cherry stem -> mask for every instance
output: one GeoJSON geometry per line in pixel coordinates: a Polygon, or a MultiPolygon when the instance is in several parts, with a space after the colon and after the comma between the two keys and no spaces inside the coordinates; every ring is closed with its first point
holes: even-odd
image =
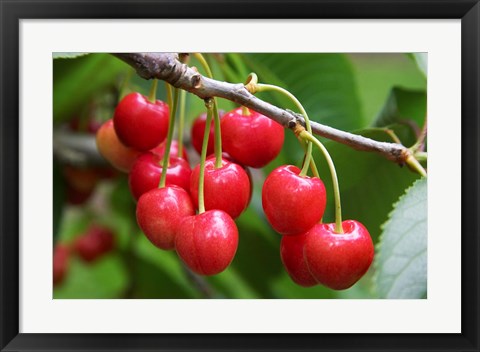
{"type": "Polygon", "coordinates": [[[198,60],[207,73],[207,75],[209,78],[213,78],[213,75],[209,65],[207,61],[204,56],[200,53],[193,53],[194,57],[198,60]]]}
{"type": "MultiPolygon", "coordinates": [[[[320,178],[320,176],[318,172],[318,170],[314,161],[312,157],[312,159],[310,165],[311,170],[313,174],[315,177],[320,178]]],[[[298,137],[297,137],[304,151],[305,154],[307,150],[306,143],[302,138],[298,137]]]]}
{"type": "Polygon", "coordinates": [[[177,88],[174,89],[173,98],[173,103],[172,100],[172,91],[171,93],[172,88],[170,84],[166,84],[169,106],[171,106],[170,113],[168,131],[165,147],[162,165],[162,171],[161,178],[159,184],[159,188],[165,187],[166,183],[167,169],[168,169],[170,154],[171,144],[173,135],[175,119],[179,93],[177,88]]]}
{"type": "Polygon", "coordinates": [[[299,135],[302,138],[310,141],[315,144],[321,151],[324,155],[330,170],[332,179],[332,183],[334,192],[335,208],[335,229],[336,233],[343,233],[341,207],[340,191],[339,188],[338,179],[333,161],[328,151],[323,144],[308,131],[303,130],[299,135]]]}
{"type": "Polygon", "coordinates": [[[207,115],[203,141],[202,146],[200,164],[199,182],[198,189],[198,200],[199,214],[205,212],[204,195],[204,183],[205,163],[208,145],[208,141],[211,127],[212,117],[214,114],[214,104],[213,99],[209,98],[209,99],[205,100],[205,105],[207,108],[207,115]]]}
{"type": "MultiPolygon", "coordinates": [[[[312,131],[309,117],[303,106],[297,98],[291,93],[287,90],[281,87],[273,85],[267,84],[256,84],[255,87],[257,92],[265,91],[269,90],[279,92],[287,97],[295,104],[302,114],[304,118],[307,131],[312,135],[312,131]]],[[[314,164],[312,157],[312,144],[309,140],[307,143],[307,150],[306,150],[304,163],[301,171],[299,175],[302,176],[306,176],[311,162],[314,164]]]]}
{"type": "Polygon", "coordinates": [[[396,134],[394,130],[388,128],[382,127],[370,127],[369,130],[383,132],[388,135],[393,142],[398,144],[402,144],[401,140],[399,138],[396,134]]]}
{"type": "Polygon", "coordinates": [[[250,116],[251,114],[248,108],[244,106],[242,106],[242,115],[245,116],[250,116]]]}
{"type": "MultiPolygon", "coordinates": [[[[222,167],[222,146],[221,133],[220,118],[218,112],[218,107],[216,99],[212,97],[213,103],[214,129],[215,133],[214,145],[215,159],[215,168],[219,168],[222,167]]],[[[193,53],[194,57],[198,60],[205,70],[209,78],[213,79],[213,75],[209,65],[207,61],[204,56],[200,53],[193,53]]]]}
{"type": "Polygon", "coordinates": [[[158,81],[157,79],[153,79],[148,98],[151,103],[155,103],[156,101],[156,94],[158,81]]]}
{"type": "Polygon", "coordinates": [[[416,142],[413,146],[409,148],[412,152],[418,152],[416,151],[424,152],[425,140],[427,136],[427,117],[425,117],[424,125],[423,126],[419,136],[416,142]]]}
{"type": "Polygon", "coordinates": [[[180,94],[180,107],[179,111],[178,132],[178,157],[181,158],[183,157],[183,138],[185,119],[186,97],[186,91],[181,89],[180,94]]]}
{"type": "Polygon", "coordinates": [[[428,153],[426,152],[416,152],[414,155],[414,156],[419,162],[426,161],[427,161],[428,157],[428,153]]]}
{"type": "Polygon", "coordinates": [[[405,161],[408,167],[419,174],[423,177],[427,177],[427,172],[416,158],[415,156],[411,155],[409,155],[406,159],[405,161]]]}
{"type": "Polygon", "coordinates": [[[215,168],[219,168],[222,167],[222,146],[221,131],[220,120],[217,107],[216,100],[217,99],[213,99],[213,107],[214,125],[215,137],[214,141],[215,163],[215,168]]]}

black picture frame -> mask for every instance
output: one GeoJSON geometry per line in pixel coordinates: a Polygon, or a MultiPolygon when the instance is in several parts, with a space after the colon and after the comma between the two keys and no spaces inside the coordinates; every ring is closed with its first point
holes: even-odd
{"type": "Polygon", "coordinates": [[[354,351],[376,350],[415,351],[479,351],[479,266],[480,241],[478,208],[480,135],[479,130],[480,68],[480,5],[477,0],[383,0],[379,1],[353,0],[287,0],[280,2],[264,0],[235,1],[221,0],[194,1],[184,0],[72,1],[45,0],[33,1],[0,0],[1,21],[0,64],[1,75],[0,116],[1,169],[0,178],[0,226],[0,351],[22,351],[79,350],[91,351],[112,350],[124,351],[169,350],[183,351],[196,350],[242,350],[321,351],[333,350],[354,351]],[[132,18],[348,18],[395,19],[400,18],[461,19],[462,91],[462,225],[461,323],[463,331],[459,334],[31,334],[19,333],[19,99],[19,20],[38,19],[51,19],[100,18],[105,19],[132,18]]]}

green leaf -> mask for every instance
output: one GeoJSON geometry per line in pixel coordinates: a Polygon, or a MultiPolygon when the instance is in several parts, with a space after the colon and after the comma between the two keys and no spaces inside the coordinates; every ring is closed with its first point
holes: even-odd
{"type": "Polygon", "coordinates": [[[70,258],[69,267],[65,281],[57,287],[55,287],[53,295],[55,299],[67,298],[70,299],[97,299],[120,298],[126,287],[128,282],[126,271],[120,257],[115,252],[102,257],[91,263],[86,263],[74,256],[70,258]]]}
{"type": "Polygon", "coordinates": [[[101,94],[101,90],[113,85],[118,75],[124,70],[128,70],[128,66],[119,60],[108,54],[90,54],[92,55],[83,56],[73,60],[53,60],[53,67],[54,78],[53,87],[53,113],[54,121],[57,122],[69,120],[73,114],[77,114],[87,107],[90,100],[95,94],[101,94]]]}
{"type": "Polygon", "coordinates": [[[82,56],[88,55],[90,53],[82,52],[54,52],[52,55],[53,59],[71,59],[76,58],[82,56]]]}
{"type": "Polygon", "coordinates": [[[249,284],[235,268],[232,264],[225,271],[219,274],[208,277],[205,277],[205,280],[215,287],[217,291],[223,295],[216,298],[220,298],[247,299],[252,299],[261,298],[259,295],[249,284]]]}
{"type": "Polygon", "coordinates": [[[381,109],[390,92],[393,87],[398,86],[408,89],[421,89],[426,90],[426,82],[425,78],[419,70],[414,61],[409,58],[410,54],[406,55],[399,53],[353,53],[347,55],[353,65],[360,99],[364,110],[364,114],[369,124],[373,123],[376,116],[381,109]]]}
{"type": "Polygon", "coordinates": [[[376,118],[374,125],[382,127],[395,123],[403,123],[408,122],[408,120],[414,121],[417,128],[422,126],[426,116],[427,100],[427,95],[425,90],[416,90],[406,89],[398,87],[393,87],[385,104],[376,118]]]}
{"type": "MultiPolygon", "coordinates": [[[[354,73],[349,60],[344,54],[321,54],[302,53],[298,54],[251,54],[245,55],[249,68],[257,73],[260,82],[279,85],[293,93],[303,105],[312,120],[345,130],[353,130],[366,127],[357,91],[354,73]]],[[[276,94],[270,94],[281,107],[290,108],[294,107],[276,94]]]]}
{"type": "Polygon", "coordinates": [[[388,222],[384,225],[381,240],[378,246],[375,262],[376,272],[376,285],[379,298],[426,298],[427,294],[427,180],[424,178],[414,183],[399,200],[390,215],[388,222]]]}
{"type": "Polygon", "coordinates": [[[134,232],[135,239],[134,258],[132,258],[133,272],[133,296],[140,298],[201,298],[199,293],[188,280],[179,258],[177,256],[174,251],[167,251],[161,250],[150,243],[142,232],[134,232]]]}

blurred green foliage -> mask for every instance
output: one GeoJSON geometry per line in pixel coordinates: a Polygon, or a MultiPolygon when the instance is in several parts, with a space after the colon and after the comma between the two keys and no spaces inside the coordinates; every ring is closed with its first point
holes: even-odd
{"type": "MultiPolygon", "coordinates": [[[[264,216],[261,204],[261,189],[265,176],[276,167],[286,163],[302,165],[303,151],[293,133],[287,131],[282,153],[269,166],[253,172],[254,190],[250,207],[236,221],[240,234],[239,248],[232,264],[224,273],[211,277],[200,277],[188,271],[173,252],[162,251],[151,245],[138,228],[135,218],[135,205],[129,193],[126,174],[98,181],[94,193],[86,203],[75,206],[67,203],[62,165],[54,163],[54,243],[72,243],[93,223],[99,223],[112,229],[115,235],[115,250],[92,263],[86,263],[73,255],[65,281],[54,288],[54,298],[336,298],[378,298],[373,283],[374,267],[353,288],[343,291],[334,291],[324,287],[303,288],[293,283],[283,268],[279,254],[280,236],[271,229],[264,216]]],[[[312,120],[374,139],[392,142],[392,131],[407,148],[415,143],[419,128],[423,126],[426,113],[426,78],[411,55],[397,54],[230,54],[207,55],[216,79],[243,83],[250,72],[256,72],[260,82],[279,85],[291,91],[304,105],[312,120]]],[[[356,219],[365,224],[377,244],[382,226],[398,200],[419,176],[376,154],[356,151],[339,143],[323,140],[336,165],[340,184],[344,219],[356,219]]],[[[133,70],[121,61],[107,54],[78,55],[74,53],[57,54],[54,62],[53,127],[60,127],[76,117],[91,114],[85,107],[116,90],[118,94],[135,90],[148,95],[150,83],[133,74],[125,91],[121,85],[133,70]]],[[[324,221],[333,221],[333,201],[330,174],[322,155],[315,151],[314,156],[328,193],[328,203],[324,221]]],[[[187,127],[196,116],[205,111],[204,102],[190,93],[187,97],[187,127]]],[[[295,110],[291,103],[274,93],[263,93],[258,96],[280,107],[295,110]]],[[[100,121],[112,117],[114,104],[108,107],[103,106],[100,121]]],[[[235,107],[232,102],[218,99],[220,109],[229,110],[235,107]]],[[[161,83],[157,92],[158,99],[166,100],[165,87],[161,83]]],[[[198,159],[193,149],[188,148],[192,166],[198,159]]],[[[189,126],[185,132],[185,141],[188,147],[189,126]]],[[[189,65],[201,67],[192,57],[189,65]]]]}

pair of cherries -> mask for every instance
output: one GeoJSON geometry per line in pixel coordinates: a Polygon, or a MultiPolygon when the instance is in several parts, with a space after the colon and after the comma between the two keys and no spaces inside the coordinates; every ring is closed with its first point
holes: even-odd
{"type": "MultiPolygon", "coordinates": [[[[233,219],[239,216],[248,205],[251,194],[251,185],[246,169],[226,157],[222,158],[221,167],[215,167],[215,160],[211,158],[207,159],[205,165],[204,195],[206,212],[195,216],[194,203],[198,204],[199,165],[191,172],[185,155],[182,159],[178,154],[173,146],[172,154],[177,156],[170,157],[166,180],[166,187],[157,188],[162,171],[160,164],[163,158],[162,144],[168,129],[168,106],[161,102],[151,103],[143,96],[137,93],[132,93],[124,98],[117,107],[113,119],[104,124],[97,135],[97,144],[102,155],[116,167],[129,172],[129,184],[133,195],[138,201],[136,214],[139,226],[152,243],[162,249],[175,249],[183,261],[195,272],[206,275],[212,275],[223,271],[233,259],[238,245],[238,231],[233,219]]],[[[267,163],[278,154],[283,143],[283,128],[266,117],[252,111],[245,117],[240,109],[224,115],[222,122],[224,149],[244,161],[248,166],[260,167],[267,163]],[[278,150],[272,152],[272,148],[264,148],[263,131],[270,131],[265,126],[281,131],[281,136],[274,139],[278,150]],[[241,144],[231,143],[229,148],[227,140],[240,137],[243,123],[243,143],[251,153],[244,153],[241,144]],[[251,139],[253,121],[260,122],[257,141],[251,139]],[[250,160],[242,155],[251,154],[250,160]]],[[[196,143],[194,134],[191,139],[196,143]]]]}
{"type": "Polygon", "coordinates": [[[357,221],[349,220],[342,222],[343,233],[336,233],[335,224],[324,224],[320,223],[326,207],[326,192],[323,182],[317,177],[300,176],[300,169],[291,165],[286,165],[273,170],[265,180],[262,190],[262,203],[265,214],[269,222],[276,231],[283,235],[280,248],[281,259],[288,273],[294,282],[305,287],[313,286],[319,283],[336,290],[347,289],[357,282],[366,272],[372,263],[374,251],[373,243],[369,234],[365,227],[357,221]]]}

